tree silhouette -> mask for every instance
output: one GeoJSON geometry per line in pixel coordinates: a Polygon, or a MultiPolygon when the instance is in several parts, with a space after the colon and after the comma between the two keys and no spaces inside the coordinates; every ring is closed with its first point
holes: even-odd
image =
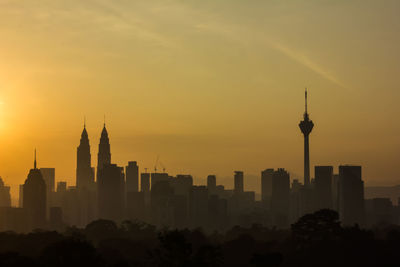
{"type": "Polygon", "coordinates": [[[307,214],[300,218],[296,223],[292,224],[291,228],[292,232],[292,236],[295,241],[299,242],[308,243],[322,240],[326,240],[333,239],[337,238],[340,233],[342,229],[340,225],[338,212],[327,209],[323,209],[311,214],[307,214]]]}

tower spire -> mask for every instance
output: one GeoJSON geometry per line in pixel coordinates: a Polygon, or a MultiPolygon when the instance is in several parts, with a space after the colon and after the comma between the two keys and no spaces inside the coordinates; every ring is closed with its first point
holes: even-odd
{"type": "Polygon", "coordinates": [[[310,182],[310,169],[309,148],[309,136],[314,126],[313,122],[309,118],[309,116],[307,108],[307,88],[305,88],[305,109],[304,118],[300,123],[299,125],[300,129],[304,136],[304,184],[305,186],[309,186],[310,182]]]}
{"type": "Polygon", "coordinates": [[[37,165],[36,154],[36,149],[35,147],[34,154],[34,169],[37,169],[37,165]]]}
{"type": "Polygon", "coordinates": [[[308,113],[307,106],[307,88],[305,88],[305,113],[308,113]]]}
{"type": "Polygon", "coordinates": [[[104,113],[104,128],[106,124],[106,117],[104,113]]]}
{"type": "Polygon", "coordinates": [[[84,116],[84,128],[86,128],[86,116],[84,116]]]}

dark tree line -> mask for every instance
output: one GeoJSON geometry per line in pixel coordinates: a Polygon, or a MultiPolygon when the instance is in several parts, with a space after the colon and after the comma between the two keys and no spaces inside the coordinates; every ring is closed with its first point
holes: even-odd
{"type": "Polygon", "coordinates": [[[19,234],[12,232],[0,232],[0,266],[54,266],[58,267],[69,266],[161,266],[165,267],[174,266],[276,266],[400,266],[400,258],[398,254],[400,247],[400,229],[396,226],[386,226],[382,228],[371,230],[360,229],[357,225],[346,229],[341,226],[336,212],[329,210],[321,210],[311,214],[305,215],[292,225],[290,230],[271,229],[256,224],[249,228],[235,227],[225,233],[204,234],[201,229],[189,230],[157,230],[154,226],[139,222],[124,222],[120,226],[111,221],[103,220],[94,221],[83,229],[70,227],[63,233],[36,230],[28,234],[19,234]]]}

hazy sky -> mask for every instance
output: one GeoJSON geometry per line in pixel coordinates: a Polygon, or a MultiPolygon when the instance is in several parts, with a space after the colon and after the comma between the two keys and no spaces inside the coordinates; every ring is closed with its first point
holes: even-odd
{"type": "MultiPolygon", "coordinates": [[[[258,176],[263,168],[286,167],[295,178],[301,178],[303,170],[303,140],[298,125],[304,110],[304,86],[309,88],[309,111],[315,126],[310,138],[311,165],[362,164],[365,184],[394,184],[399,182],[400,140],[400,33],[400,1],[298,0],[294,1],[228,0],[135,1],[129,0],[97,1],[60,0],[10,1],[0,0],[0,176],[16,190],[18,184],[23,183],[33,163],[33,149],[38,148],[38,167],[56,167],[56,179],[75,184],[76,153],[85,114],[92,148],[92,163],[97,161],[97,147],[105,113],[111,142],[112,162],[125,166],[128,160],[137,160],[141,168],[153,168],[157,155],[171,174],[190,173],[199,181],[212,172],[221,177],[232,177],[234,169],[258,176]]],[[[259,183],[253,179],[247,185],[259,183]]]]}

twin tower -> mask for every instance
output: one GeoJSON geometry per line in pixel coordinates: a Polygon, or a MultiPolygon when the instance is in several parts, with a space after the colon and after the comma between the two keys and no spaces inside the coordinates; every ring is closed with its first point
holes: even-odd
{"type": "MultiPolygon", "coordinates": [[[[86,130],[86,124],[84,124],[84,128],[81,136],[80,143],[77,150],[77,158],[76,181],[76,185],[78,189],[84,189],[91,190],[95,189],[95,175],[94,169],[91,165],[91,158],[90,145],[87,131],[86,130]]],[[[109,139],[105,124],[104,123],[103,129],[101,135],[99,146],[97,168],[97,174],[102,169],[104,165],[111,164],[111,156],[109,139]]]]}

